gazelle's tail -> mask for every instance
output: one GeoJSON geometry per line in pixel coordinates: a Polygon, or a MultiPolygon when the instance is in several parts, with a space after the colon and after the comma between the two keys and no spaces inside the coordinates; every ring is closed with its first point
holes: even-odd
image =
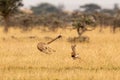
{"type": "Polygon", "coordinates": [[[52,40],[46,43],[49,44],[62,37],[62,35],[60,35],[58,36],[52,40]]]}

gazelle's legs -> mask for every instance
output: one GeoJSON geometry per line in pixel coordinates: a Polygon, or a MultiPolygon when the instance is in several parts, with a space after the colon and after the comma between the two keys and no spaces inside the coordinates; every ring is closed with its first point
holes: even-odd
{"type": "Polygon", "coordinates": [[[51,54],[56,51],[47,46],[45,46],[43,51],[42,52],[47,54],[51,54]]]}

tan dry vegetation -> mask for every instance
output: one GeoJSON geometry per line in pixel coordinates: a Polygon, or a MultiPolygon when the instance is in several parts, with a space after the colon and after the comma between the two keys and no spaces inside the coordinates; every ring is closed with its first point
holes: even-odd
{"type": "Polygon", "coordinates": [[[48,31],[50,32],[44,32],[39,29],[33,29],[33,30],[29,32],[23,32],[22,33],[20,29],[12,29],[12,27],[7,35],[2,32],[2,28],[0,28],[0,80],[119,80],[120,78],[120,37],[120,31],[115,34],[110,33],[108,29],[104,30],[103,34],[98,32],[99,30],[97,29],[91,32],[87,32],[83,35],[86,35],[90,37],[90,43],[78,43],[76,49],[83,61],[77,60],[73,60],[70,55],[71,51],[71,47],[70,49],[71,44],[67,42],[67,38],[73,36],[77,36],[77,34],[75,30],[58,29],[58,31],[54,32],[48,31]],[[52,48],[56,49],[57,52],[53,53],[55,54],[48,55],[38,51],[36,46],[39,41],[45,42],[51,40],[44,37],[48,37],[53,38],[57,36],[58,34],[62,34],[63,38],[59,40],[58,40],[50,45],[52,48]]]}

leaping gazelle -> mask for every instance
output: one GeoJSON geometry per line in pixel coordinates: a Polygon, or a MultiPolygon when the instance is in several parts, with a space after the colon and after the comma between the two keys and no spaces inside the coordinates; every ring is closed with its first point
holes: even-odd
{"type": "Polygon", "coordinates": [[[49,43],[50,44],[56,40],[62,37],[60,34],[59,36],[58,36],[50,41],[46,43],[42,42],[39,42],[37,45],[38,50],[44,53],[49,54],[55,52],[55,50],[49,47],[49,43]]]}
{"type": "Polygon", "coordinates": [[[80,59],[79,55],[77,54],[76,53],[76,45],[74,44],[75,45],[71,45],[72,52],[71,53],[71,57],[74,59],[80,59]]]}
{"type": "Polygon", "coordinates": [[[81,63],[81,61],[85,63],[87,62],[80,58],[82,57],[78,56],[80,55],[76,53],[76,44],[73,45],[71,45],[72,53],[71,51],[71,56],[74,60],[78,59],[81,63]]]}

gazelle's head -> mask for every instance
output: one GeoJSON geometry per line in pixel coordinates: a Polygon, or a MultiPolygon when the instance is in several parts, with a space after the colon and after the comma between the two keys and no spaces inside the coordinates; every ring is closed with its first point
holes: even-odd
{"type": "Polygon", "coordinates": [[[76,46],[76,44],[74,44],[70,46],[72,47],[70,48],[75,48],[76,46]]]}
{"type": "Polygon", "coordinates": [[[76,44],[72,44],[74,45],[71,45],[71,48],[74,53],[75,51],[76,44]]]}

